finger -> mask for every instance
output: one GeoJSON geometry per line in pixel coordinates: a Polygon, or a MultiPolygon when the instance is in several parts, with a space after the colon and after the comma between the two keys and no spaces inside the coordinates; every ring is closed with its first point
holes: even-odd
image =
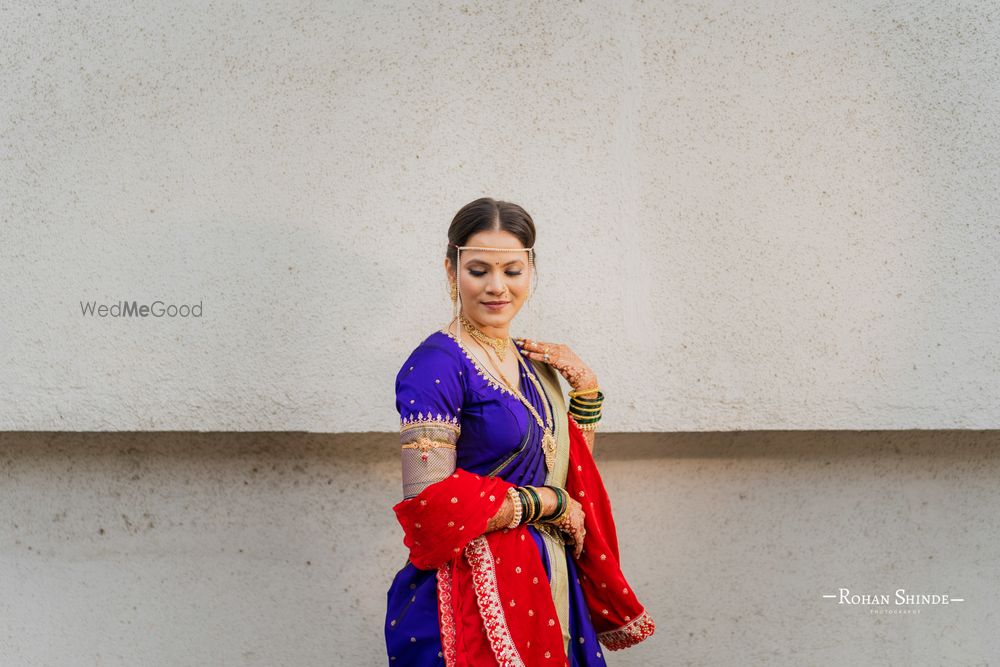
{"type": "Polygon", "coordinates": [[[553,350],[557,345],[557,344],[549,342],[526,338],[515,338],[515,343],[516,343],[532,350],[541,350],[547,346],[553,350]]]}
{"type": "Polygon", "coordinates": [[[545,362],[547,361],[542,353],[533,351],[524,351],[525,356],[530,360],[536,361],[534,360],[545,362]]]}
{"type": "Polygon", "coordinates": [[[561,362],[550,353],[548,354],[548,358],[546,358],[546,354],[540,351],[531,351],[525,350],[524,353],[532,360],[536,360],[544,362],[556,368],[561,371],[565,369],[561,367],[561,362]]]}

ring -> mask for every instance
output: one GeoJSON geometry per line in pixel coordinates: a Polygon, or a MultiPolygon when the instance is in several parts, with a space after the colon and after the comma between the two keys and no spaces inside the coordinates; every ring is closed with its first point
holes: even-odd
{"type": "Polygon", "coordinates": [[[543,356],[544,360],[546,360],[546,362],[549,358],[549,354],[547,353],[546,352],[543,356]]]}

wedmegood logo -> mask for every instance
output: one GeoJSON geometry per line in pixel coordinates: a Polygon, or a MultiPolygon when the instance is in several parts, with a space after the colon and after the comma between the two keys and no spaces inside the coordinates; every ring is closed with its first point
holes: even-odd
{"type": "Polygon", "coordinates": [[[195,304],[167,304],[162,301],[158,300],[148,304],[140,304],[136,301],[121,301],[111,304],[99,304],[94,301],[80,302],[81,312],[84,317],[165,317],[198,318],[202,317],[203,307],[202,300],[195,304]]]}

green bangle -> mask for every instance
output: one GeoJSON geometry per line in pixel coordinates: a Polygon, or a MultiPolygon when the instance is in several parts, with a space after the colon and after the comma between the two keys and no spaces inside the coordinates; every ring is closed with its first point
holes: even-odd
{"type": "Polygon", "coordinates": [[[531,496],[535,505],[531,517],[526,523],[531,522],[536,522],[541,514],[543,507],[540,498],[533,486],[526,486],[524,487],[531,496]]]}
{"type": "Polygon", "coordinates": [[[524,493],[520,487],[516,487],[516,491],[521,507],[521,521],[519,525],[525,523],[525,518],[527,515],[527,504],[524,493]]]}
{"type": "Polygon", "coordinates": [[[550,522],[558,518],[562,513],[565,507],[566,503],[563,490],[558,487],[550,486],[546,485],[546,487],[552,490],[555,494],[557,498],[557,502],[554,511],[550,514],[539,518],[539,520],[543,522],[550,522]]]}
{"type": "MultiPolygon", "coordinates": [[[[550,515],[548,514],[544,514],[539,517],[539,522],[546,522],[548,519],[550,515]]],[[[543,488],[547,488],[551,489],[552,488],[547,485],[543,486],[543,488]]],[[[556,494],[557,496],[557,504],[558,502],[558,494],[556,494]]]]}
{"type": "Polygon", "coordinates": [[[602,405],[604,401],[603,400],[593,401],[586,401],[579,399],[571,399],[570,402],[571,405],[578,405],[584,407],[598,407],[602,405]]]}
{"type": "Polygon", "coordinates": [[[523,495],[523,499],[526,506],[522,516],[522,523],[526,524],[530,522],[537,506],[532,493],[525,487],[519,487],[520,491],[523,495]]]}
{"type": "Polygon", "coordinates": [[[569,512],[569,492],[562,488],[558,488],[557,492],[562,500],[562,504],[559,512],[550,520],[553,522],[557,522],[563,518],[569,512]]]}
{"type": "Polygon", "coordinates": [[[574,398],[570,399],[570,404],[577,404],[587,406],[599,406],[604,402],[603,398],[600,399],[590,400],[578,398],[574,398]]]}
{"type": "Polygon", "coordinates": [[[574,416],[574,420],[579,424],[586,424],[597,423],[601,418],[600,416],[594,417],[590,417],[582,418],[574,416]]]}
{"type": "Polygon", "coordinates": [[[538,491],[537,487],[530,487],[536,498],[537,502],[537,510],[534,517],[534,522],[540,522],[542,514],[544,513],[544,504],[538,491]]]}

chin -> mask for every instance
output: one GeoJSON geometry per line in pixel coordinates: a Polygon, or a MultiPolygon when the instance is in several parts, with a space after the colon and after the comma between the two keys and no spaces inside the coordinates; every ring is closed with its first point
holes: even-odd
{"type": "Polygon", "coordinates": [[[485,308],[480,311],[479,316],[483,322],[493,325],[497,325],[504,324],[512,320],[514,314],[510,313],[497,312],[493,312],[485,308]]]}

